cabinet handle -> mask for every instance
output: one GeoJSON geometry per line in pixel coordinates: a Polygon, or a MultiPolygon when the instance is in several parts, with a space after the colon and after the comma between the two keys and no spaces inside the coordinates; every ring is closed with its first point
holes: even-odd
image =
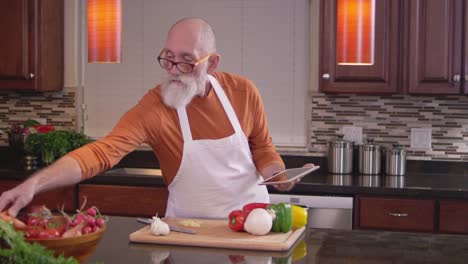
{"type": "Polygon", "coordinates": [[[453,76],[453,81],[457,83],[461,81],[461,75],[459,74],[457,74],[453,76]]]}
{"type": "Polygon", "coordinates": [[[398,217],[407,217],[408,215],[408,213],[397,213],[389,212],[388,214],[389,216],[398,217]]]}
{"type": "Polygon", "coordinates": [[[329,80],[330,78],[330,74],[326,73],[325,72],[322,76],[323,79],[325,80],[329,80]]]}
{"type": "Polygon", "coordinates": [[[30,73],[30,79],[34,79],[35,75],[34,73],[30,73]]]}

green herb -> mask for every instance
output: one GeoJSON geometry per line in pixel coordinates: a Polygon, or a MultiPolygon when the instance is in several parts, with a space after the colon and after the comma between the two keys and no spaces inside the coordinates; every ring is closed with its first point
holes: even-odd
{"type": "Polygon", "coordinates": [[[40,122],[37,121],[32,119],[29,119],[23,122],[23,127],[31,127],[36,125],[40,125],[40,122]]]}
{"type": "Polygon", "coordinates": [[[75,264],[80,263],[73,257],[66,258],[62,255],[55,257],[53,252],[41,245],[36,243],[29,243],[25,241],[22,233],[16,231],[13,227],[12,223],[8,223],[0,220],[0,263],[10,264],[23,263],[31,263],[42,264],[40,263],[60,264],[64,263],[69,264],[75,264]]]}
{"type": "Polygon", "coordinates": [[[86,144],[92,141],[87,136],[80,132],[70,131],[52,131],[48,133],[37,133],[29,134],[25,142],[25,150],[27,154],[35,156],[40,157],[45,164],[50,164],[56,159],[61,157],[69,152],[86,144]]]}

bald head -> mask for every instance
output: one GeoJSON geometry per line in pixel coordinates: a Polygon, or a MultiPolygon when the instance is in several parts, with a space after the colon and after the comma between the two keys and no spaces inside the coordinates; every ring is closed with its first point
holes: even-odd
{"type": "Polygon", "coordinates": [[[197,51],[201,53],[212,53],[216,52],[216,42],[214,32],[211,26],[204,20],[200,18],[183,18],[175,23],[171,28],[168,33],[167,42],[174,40],[188,42],[185,44],[192,44],[197,51]]]}

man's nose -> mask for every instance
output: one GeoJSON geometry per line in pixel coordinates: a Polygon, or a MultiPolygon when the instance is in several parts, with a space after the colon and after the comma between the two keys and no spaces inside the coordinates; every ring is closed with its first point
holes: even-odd
{"type": "Polygon", "coordinates": [[[177,76],[181,73],[178,68],[177,68],[175,64],[174,64],[169,71],[170,74],[176,76],[177,76]]]}

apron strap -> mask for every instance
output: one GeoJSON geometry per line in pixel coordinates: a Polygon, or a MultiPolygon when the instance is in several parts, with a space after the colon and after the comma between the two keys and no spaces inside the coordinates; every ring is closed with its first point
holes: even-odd
{"type": "Polygon", "coordinates": [[[208,75],[208,77],[225,111],[236,133],[244,134],[241,128],[241,127],[235,112],[226,95],[223,89],[219,83],[212,75],[208,75]]]}
{"type": "Polygon", "coordinates": [[[178,115],[184,142],[187,142],[192,141],[192,136],[189,124],[187,113],[185,107],[181,107],[183,108],[178,108],[177,111],[178,115]]]}

